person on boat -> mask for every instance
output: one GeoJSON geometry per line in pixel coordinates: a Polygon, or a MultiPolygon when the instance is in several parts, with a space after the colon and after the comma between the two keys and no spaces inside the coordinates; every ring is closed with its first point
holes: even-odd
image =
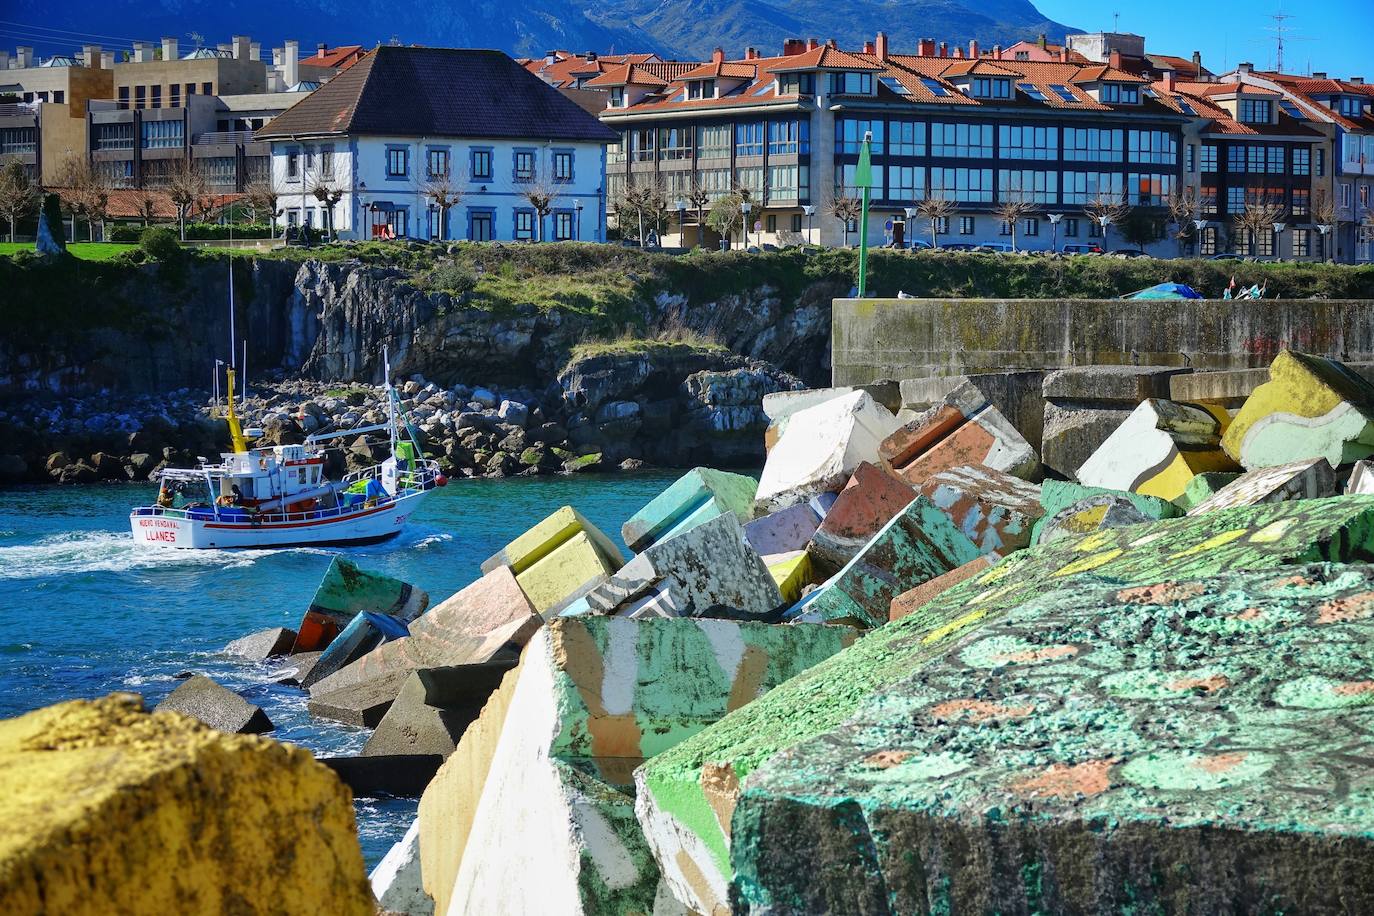
{"type": "Polygon", "coordinates": [[[231,493],[223,495],[217,498],[216,504],[221,507],[238,507],[242,505],[243,501],[243,496],[240,487],[236,484],[231,484],[231,493]]]}
{"type": "Polygon", "coordinates": [[[166,509],[173,508],[174,504],[175,496],[173,489],[169,487],[167,482],[163,481],[160,487],[157,499],[157,506],[166,509]]]}

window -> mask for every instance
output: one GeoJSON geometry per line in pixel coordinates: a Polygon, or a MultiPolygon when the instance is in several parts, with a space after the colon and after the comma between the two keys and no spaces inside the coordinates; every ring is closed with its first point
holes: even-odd
{"type": "Polygon", "coordinates": [[[1103,238],[1103,229],[1099,222],[1093,218],[1088,221],[1089,231],[1089,238],[1103,238]]]}
{"type": "Polygon", "coordinates": [[[1059,173],[1055,171],[1013,170],[1001,170],[998,174],[998,185],[999,199],[1006,200],[1014,197],[1030,202],[1042,204],[1058,203],[1058,183],[1059,173]]]}
{"type": "Polygon", "coordinates": [[[1012,232],[1012,223],[1008,221],[1002,220],[999,224],[999,235],[1004,236],[1010,236],[1012,232]]]}
{"type": "Polygon", "coordinates": [[[861,150],[865,134],[871,132],[873,145],[872,150],[875,154],[884,154],[884,121],[841,119],[836,121],[836,154],[858,154],[861,150]]]}
{"type": "Polygon", "coordinates": [[[888,165],[886,169],[887,186],[886,198],[893,201],[914,202],[925,196],[925,168],[921,167],[888,165]]]}
{"type": "Polygon", "coordinates": [[[1118,162],[1123,161],[1123,134],[1122,130],[1088,128],[1064,128],[1063,159],[1069,161],[1118,162]]]}
{"type": "Polygon", "coordinates": [[[1062,199],[1064,204],[1087,204],[1099,198],[1121,199],[1124,190],[1122,173],[1072,172],[1064,172],[1062,178],[1062,199]]]}
{"type": "Polygon", "coordinates": [[[655,157],[655,145],[658,134],[654,128],[640,128],[632,131],[630,137],[632,161],[652,161],[655,157]]]}
{"type": "Polygon", "coordinates": [[[165,121],[142,121],[142,149],[175,149],[183,146],[183,134],[184,126],[182,120],[169,120],[165,121]]]}
{"type": "Polygon", "coordinates": [[[149,88],[151,88],[151,96],[150,107],[155,109],[162,108],[162,85],[154,85],[149,88]]]}
{"type": "Polygon", "coordinates": [[[971,216],[961,216],[959,219],[959,235],[973,235],[975,231],[975,218],[971,216]]]}
{"type": "Polygon", "coordinates": [[[1079,236],[1080,220],[1076,217],[1068,217],[1061,220],[1065,237],[1075,238],[1079,236]]]}
{"type": "Polygon", "coordinates": [[[1203,184],[1201,187],[1200,198],[1200,204],[1202,215],[1216,215],[1218,211],[1218,191],[1216,185],[1203,184]]]}
{"type": "Polygon", "coordinates": [[[528,209],[516,209],[514,213],[514,224],[513,239],[518,240],[529,241],[534,239],[535,235],[534,229],[535,217],[535,211],[528,209]]]}
{"type": "Polygon", "coordinates": [[[181,107],[181,85],[173,83],[169,87],[169,107],[181,107]]]}
{"type": "Polygon", "coordinates": [[[1205,144],[1201,147],[1200,154],[1200,171],[1205,173],[1208,172],[1215,173],[1218,169],[1218,147],[1213,144],[1205,144]]]}
{"type": "Polygon", "coordinates": [[[140,110],[146,108],[146,86],[139,85],[135,87],[135,108],[140,110]]]}
{"type": "Polygon", "coordinates": [[[950,93],[946,86],[933,77],[923,76],[919,78],[921,82],[935,97],[948,97],[950,93]]]}
{"type": "MultiPolygon", "coordinates": [[[[431,178],[446,177],[450,174],[450,150],[431,148],[427,150],[427,177],[431,178]]],[[[322,157],[322,172],[324,171],[322,157]]]]}
{"type": "Polygon", "coordinates": [[[193,83],[185,83],[185,90],[187,97],[191,96],[196,94],[196,85],[193,83]]]}
{"type": "Polygon", "coordinates": [[[610,88],[608,107],[615,107],[613,108],[625,107],[626,103],[625,88],[620,86],[610,88]]]}
{"type": "Polygon", "coordinates": [[[574,152],[570,150],[555,150],[552,155],[552,163],[553,179],[555,183],[568,183],[574,180],[574,152]]]}
{"type": "Polygon", "coordinates": [[[492,177],[492,152],[488,149],[473,149],[470,154],[470,167],[472,180],[490,181],[492,177]]]}
{"type": "Polygon", "coordinates": [[[132,159],[110,161],[98,161],[92,164],[96,174],[116,187],[132,187],[134,182],[133,163],[132,159]]]}
{"type": "MultiPolygon", "coordinates": [[[[95,149],[100,150],[111,150],[132,149],[134,145],[133,122],[121,122],[123,123],[95,124],[95,149]]],[[[32,148],[26,150],[6,150],[3,152],[33,152],[32,148]]]]}
{"type": "Polygon", "coordinates": [[[729,194],[731,190],[730,171],[726,169],[709,169],[698,172],[699,184],[709,197],[713,201],[729,194]]]}
{"type": "Polygon", "coordinates": [[[1273,106],[1272,100],[1242,98],[1239,103],[1240,121],[1253,124],[1266,124],[1272,122],[1273,106]]]}
{"type": "Polygon", "coordinates": [[[865,72],[846,72],[842,73],[832,73],[830,83],[830,93],[838,95],[871,95],[873,91],[873,78],[871,73],[865,72]]]}
{"type": "Polygon", "coordinates": [[[783,166],[770,166],[768,172],[767,194],[769,200],[793,200],[809,198],[809,181],[808,166],[785,165],[783,166]]]}
{"type": "Polygon", "coordinates": [[[809,121],[787,120],[789,121],[773,121],[768,123],[768,151],[770,155],[809,153],[809,121]]]}
{"type": "Polygon", "coordinates": [[[1292,175],[1298,175],[1307,176],[1311,174],[1311,149],[1307,147],[1295,147],[1292,152],[1292,175]]]}
{"type": "MultiPolygon", "coordinates": [[[[1040,102],[1046,102],[1047,98],[1040,89],[1031,84],[1026,83],[1022,83],[1017,86],[1024,94],[1033,100],[1040,102]]],[[[1018,59],[1022,59],[1020,55],[1028,52],[1018,52],[1018,59]]]]}
{"type": "Polygon", "coordinates": [[[575,236],[575,221],[574,212],[567,210],[561,210],[554,213],[554,241],[566,241],[573,240],[575,236]]]}
{"type": "Polygon", "coordinates": [[[35,153],[37,149],[37,129],[32,127],[24,127],[20,128],[0,128],[0,155],[29,154],[35,153]]]}
{"type": "Polygon", "coordinates": [[[201,84],[201,94],[206,95],[213,95],[214,93],[213,83],[208,81],[201,84]]]}
{"type": "Polygon", "coordinates": [[[938,192],[940,196],[960,202],[991,203],[993,195],[993,173],[991,169],[949,168],[932,168],[930,179],[932,193],[938,192]]]}
{"type": "Polygon", "coordinates": [[[802,231],[802,214],[796,213],[791,215],[790,220],[790,228],[792,232],[798,233],[802,231]]]}
{"type": "Polygon", "coordinates": [[[1139,103],[1139,88],[1135,85],[1116,83],[1104,83],[1100,90],[1100,101],[1107,104],[1127,104],[1134,105],[1139,103]]]}
{"type": "Polygon", "coordinates": [[[1197,173],[1197,157],[1196,153],[1197,147],[1192,144],[1185,145],[1185,171],[1190,174],[1197,173]]]}
{"type": "Polygon", "coordinates": [[[1177,141],[1174,135],[1165,131],[1130,130],[1127,134],[1128,162],[1162,165],[1174,165],[1177,161],[1177,141]]]}
{"type": "Polygon", "coordinates": [[[195,160],[210,185],[235,187],[237,180],[236,157],[232,156],[212,157],[195,160]]]}
{"type": "Polygon", "coordinates": [[[997,99],[1009,99],[1011,95],[1011,80],[1005,78],[975,77],[972,82],[972,94],[974,98],[997,99]]]}
{"type": "Polygon", "coordinates": [[[1338,206],[1344,209],[1350,208],[1352,204],[1352,192],[1350,183],[1341,183],[1337,185],[1338,197],[1338,206]]]}
{"type": "Polygon", "coordinates": [[[287,224],[289,228],[294,228],[298,226],[300,221],[300,215],[298,211],[293,209],[286,212],[287,220],[287,224]]]}
{"type": "Polygon", "coordinates": [[[1216,227],[1204,227],[1201,234],[1200,254],[1205,255],[1214,255],[1218,253],[1218,232],[1216,227]]]}
{"type": "Polygon", "coordinates": [[[1360,117],[1363,112],[1363,100],[1357,97],[1349,96],[1340,96],[1338,104],[1338,109],[1341,114],[1348,117],[1360,117]]]}
{"type": "Polygon", "coordinates": [[[736,156],[762,156],[764,147],[764,125],[760,122],[744,122],[735,125],[736,156]]]}
{"type": "Polygon", "coordinates": [[[1292,193],[1291,214],[1296,217],[1307,216],[1310,212],[1310,188],[1292,188],[1292,193]]]}
{"type": "Polygon", "coordinates": [[[879,84],[895,94],[905,96],[910,94],[909,90],[894,77],[879,76],[879,84]]]}
{"type": "Polygon", "coordinates": [[[300,154],[298,150],[289,150],[286,154],[286,176],[288,181],[298,181],[300,178],[300,154]]]}
{"type": "Polygon", "coordinates": [[[788,73],[781,75],[779,93],[785,95],[811,95],[815,93],[815,75],[811,73],[788,73]]]}
{"type": "Polygon", "coordinates": [[[1244,187],[1233,187],[1227,187],[1227,212],[1232,215],[1236,215],[1241,213],[1245,210],[1246,190],[1244,187]]]}
{"type": "Polygon", "coordinates": [[[536,181],[536,155],[534,150],[515,150],[513,156],[513,179],[517,182],[526,183],[536,181]]]}
{"type": "Polygon", "coordinates": [[[1273,256],[1275,245],[1275,232],[1271,229],[1265,229],[1258,233],[1258,249],[1256,254],[1260,256],[1273,256]]]}
{"type": "Polygon", "coordinates": [[[1296,228],[1292,230],[1292,246],[1291,257],[1310,257],[1310,231],[1305,228],[1296,228]]]}
{"type": "Polygon", "coordinates": [[[1266,162],[1265,171],[1271,174],[1281,174],[1285,173],[1285,149],[1281,146],[1269,146],[1266,150],[1266,162]]]}
{"type": "Polygon", "coordinates": [[[321,178],[326,179],[334,179],[334,151],[331,147],[321,148],[319,156],[319,167],[318,171],[321,178]]]}
{"type": "Polygon", "coordinates": [[[732,131],[730,125],[711,125],[698,127],[697,132],[699,158],[729,158],[731,145],[733,140],[732,131]]]}
{"type": "Polygon", "coordinates": [[[1150,206],[1162,206],[1173,191],[1174,176],[1170,174],[1154,174],[1132,173],[1127,177],[1128,201],[1131,205],[1150,206]]]}
{"type": "Polygon", "coordinates": [[[777,217],[773,214],[768,214],[765,218],[765,230],[770,233],[776,233],[777,229],[777,217]]]}
{"type": "Polygon", "coordinates": [[[1028,237],[1034,237],[1039,235],[1040,223],[1040,219],[1035,217],[1025,218],[1023,225],[1022,234],[1028,237]]]}
{"type": "Polygon", "coordinates": [[[118,90],[118,108],[123,109],[129,109],[129,86],[121,86],[118,90]]]}
{"type": "Polygon", "coordinates": [[[1059,84],[1054,84],[1049,87],[1063,102],[1070,103],[1081,104],[1081,100],[1065,85],[1059,84]]]}
{"type": "Polygon", "coordinates": [[[688,83],[687,90],[687,99],[710,99],[716,97],[716,86],[714,78],[705,80],[695,80],[688,83]]]}
{"type": "Polygon", "coordinates": [[[626,161],[626,153],[627,139],[626,135],[622,133],[614,143],[610,144],[607,148],[607,160],[608,164],[618,164],[626,161]]]}
{"type": "Polygon", "coordinates": [[[993,133],[991,124],[958,124],[934,122],[930,125],[931,157],[978,158],[990,158],[993,153],[993,133]]]}
{"type": "Polygon", "coordinates": [[[737,169],[737,187],[749,191],[749,198],[756,201],[762,200],[764,189],[764,171],[761,166],[737,169]]]}
{"type": "Polygon", "coordinates": [[[925,154],[926,126],[923,122],[891,121],[887,124],[888,134],[887,154],[894,156],[921,156],[925,154]]]}
{"type": "Polygon", "coordinates": [[[1058,129],[1052,127],[1003,125],[998,127],[998,139],[999,151],[1001,158],[1053,161],[1058,159],[1059,135],[1058,129]]]}
{"type": "Polygon", "coordinates": [[[408,149],[404,147],[389,147],[386,152],[387,160],[387,169],[386,174],[388,178],[402,178],[408,176],[408,149]]]}

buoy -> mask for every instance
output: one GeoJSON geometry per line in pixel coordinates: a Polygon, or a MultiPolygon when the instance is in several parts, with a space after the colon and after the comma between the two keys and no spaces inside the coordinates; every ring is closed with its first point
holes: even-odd
{"type": "Polygon", "coordinates": [[[437,486],[442,487],[447,485],[448,481],[447,477],[441,474],[436,476],[435,481],[437,486]]]}

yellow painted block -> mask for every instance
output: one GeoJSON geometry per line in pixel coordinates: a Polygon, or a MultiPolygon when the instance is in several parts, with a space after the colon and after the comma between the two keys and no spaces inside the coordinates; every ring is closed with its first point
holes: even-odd
{"type": "Polygon", "coordinates": [[[1133,487],[1135,492],[1172,501],[1181,497],[1186,490],[1189,482],[1198,474],[1215,471],[1235,471],[1235,464],[1227,454],[1219,449],[1178,450],[1168,464],[1157,473],[1133,487]]]}
{"type": "Polygon", "coordinates": [[[224,735],[178,713],[145,713],[139,696],[115,694],[96,700],[61,703],[0,723],[0,913],[106,914],[113,913],[230,913],[262,908],[285,914],[373,914],[375,909],[355,829],[351,793],[328,768],[316,762],[308,751],[261,737],[224,735]]]}
{"type": "Polygon", "coordinates": [[[585,531],[578,531],[516,576],[516,580],[537,612],[547,620],[565,602],[617,571],[618,564],[609,563],[602,552],[598,550],[585,531]]]}
{"type": "Polygon", "coordinates": [[[813,581],[813,571],[809,555],[805,550],[779,555],[767,568],[785,600],[791,604],[801,599],[801,590],[813,581]]]}

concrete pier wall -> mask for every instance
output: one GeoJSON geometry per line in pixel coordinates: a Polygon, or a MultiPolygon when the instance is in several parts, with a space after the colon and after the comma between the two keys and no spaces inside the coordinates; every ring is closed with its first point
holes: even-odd
{"type": "Polygon", "coordinates": [[[1195,300],[1169,301],[959,299],[835,299],[832,311],[832,383],[836,386],[866,384],[878,379],[902,379],[1014,369],[1052,369],[1078,365],[1145,365],[1190,367],[1195,370],[1228,370],[1266,367],[1282,348],[1323,355],[1347,362],[1374,362],[1374,300],[1195,300]]]}

